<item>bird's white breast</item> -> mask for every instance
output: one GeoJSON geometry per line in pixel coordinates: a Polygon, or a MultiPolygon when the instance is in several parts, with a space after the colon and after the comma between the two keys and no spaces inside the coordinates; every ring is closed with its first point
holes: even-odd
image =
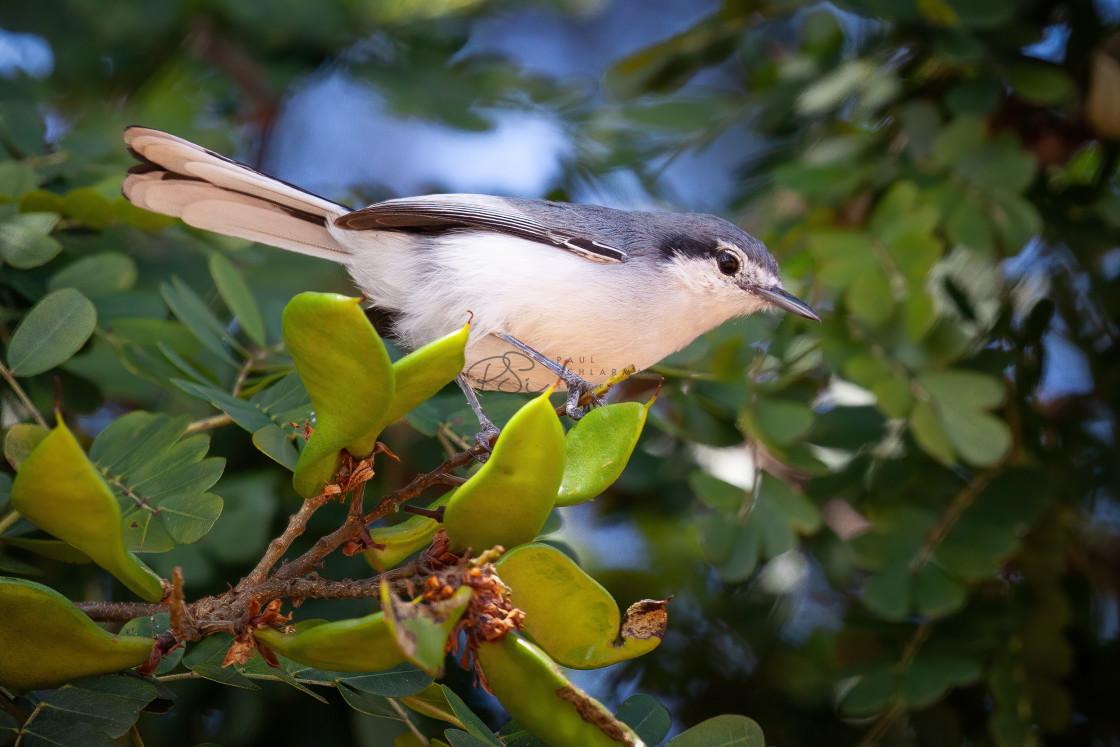
{"type": "Polygon", "coordinates": [[[357,285],[379,306],[400,312],[393,331],[407,348],[414,348],[454,331],[472,318],[465,373],[478,388],[508,391],[538,391],[555,383],[556,375],[493,334],[508,334],[594,383],[602,383],[629,364],[644,370],[740,311],[712,301],[711,294],[658,269],[651,261],[633,258],[625,263],[594,263],[562,249],[514,237],[481,232],[458,232],[435,238],[380,231],[336,232],[336,237],[354,252],[349,269],[357,285]]]}

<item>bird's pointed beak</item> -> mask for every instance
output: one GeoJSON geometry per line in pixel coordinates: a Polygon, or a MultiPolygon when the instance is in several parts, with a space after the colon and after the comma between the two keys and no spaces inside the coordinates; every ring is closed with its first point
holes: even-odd
{"type": "Polygon", "coordinates": [[[813,308],[803,301],[779,287],[772,288],[754,288],[755,292],[774,306],[802,317],[819,322],[821,318],[813,308]]]}

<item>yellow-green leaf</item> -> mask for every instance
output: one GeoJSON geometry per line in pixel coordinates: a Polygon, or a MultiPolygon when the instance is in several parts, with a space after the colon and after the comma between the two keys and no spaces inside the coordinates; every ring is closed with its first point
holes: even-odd
{"type": "MultiPolygon", "coordinates": [[[[374,543],[384,546],[384,549],[370,548],[365,551],[365,556],[373,568],[387,570],[395,567],[412,554],[429,545],[440,525],[436,520],[425,516],[415,515],[393,526],[370,528],[370,535],[374,543]]],[[[450,491],[428,506],[428,510],[435,510],[446,505],[455,491],[450,491]]]]}
{"type": "Polygon", "coordinates": [[[137,666],[147,661],[153,644],[152,639],[135,636],[116,636],[104,630],[73,605],[67,598],[50,588],[30,581],[12,578],[0,578],[0,673],[0,685],[16,690],[25,690],[55,687],[80,677],[110,673],[137,666]]]}
{"type": "Polygon", "coordinates": [[[664,633],[667,620],[664,601],[644,600],[631,606],[624,619],[610,593],[574,563],[567,555],[548,545],[534,543],[519,547],[506,554],[495,566],[503,582],[511,588],[511,603],[525,612],[525,632],[560,665],[578,669],[599,668],[643,655],[658,646],[664,633]],[[556,615],[557,610],[563,610],[563,615],[556,615]]]}
{"type": "Polygon", "coordinates": [[[568,506],[582,503],[599,495],[618,479],[625,467],[637,443],[653,400],[645,405],[629,402],[604,406],[591,411],[571,428],[565,438],[565,464],[563,477],[555,506],[568,506]]]}
{"type": "Polygon", "coordinates": [[[537,536],[554,505],[563,475],[565,463],[564,432],[549,400],[551,388],[520,409],[510,420],[499,437],[490,458],[477,473],[455,491],[445,510],[444,523],[454,552],[471,548],[477,553],[498,545],[508,548],[528,542],[537,536]]]}
{"type": "Polygon", "coordinates": [[[137,595],[148,601],[158,602],[164,593],[161,579],[126,548],[122,534],[120,507],[109,487],[95,469],[65,424],[61,422],[39,444],[23,463],[13,483],[11,494],[12,506],[35,525],[76,548],[112,574],[137,595]]]}
{"type": "Polygon", "coordinates": [[[395,383],[392,366],[384,346],[362,311],[359,299],[332,294],[305,292],[295,297],[285,308],[282,322],[283,336],[316,412],[316,427],[301,455],[293,477],[294,487],[302,497],[316,496],[338,468],[341,450],[346,449],[359,458],[365,458],[372,450],[394,399],[395,383]]]}
{"type": "Polygon", "coordinates": [[[299,663],[324,670],[350,672],[370,672],[385,671],[405,662],[406,658],[394,640],[393,634],[382,611],[364,617],[331,622],[308,620],[295,625],[295,633],[284,633],[277,629],[263,628],[254,630],[253,635],[261,643],[280,654],[299,663]]]}
{"type": "Polygon", "coordinates": [[[392,365],[396,388],[392,403],[386,416],[384,426],[407,414],[417,406],[430,398],[451,381],[461,372],[465,363],[464,350],[468,339],[469,325],[465,325],[462,329],[426,345],[405,356],[392,365]]]}
{"type": "Polygon", "coordinates": [[[475,654],[492,691],[511,716],[537,738],[550,745],[579,745],[583,747],[617,747],[621,744],[637,744],[639,738],[630,728],[615,719],[603,705],[573,685],[544,651],[521,637],[510,634],[495,643],[483,643],[475,654]],[[609,735],[603,728],[622,732],[629,741],[623,742],[609,735]]]}

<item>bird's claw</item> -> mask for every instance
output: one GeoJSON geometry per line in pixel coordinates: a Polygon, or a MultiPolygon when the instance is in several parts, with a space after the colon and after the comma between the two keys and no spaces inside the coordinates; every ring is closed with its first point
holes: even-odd
{"type": "Polygon", "coordinates": [[[566,414],[573,420],[578,421],[593,407],[598,407],[605,404],[605,400],[595,393],[595,386],[589,382],[569,372],[564,378],[568,394],[565,409],[566,414]],[[586,410],[580,403],[587,396],[590,397],[586,410]]]}
{"type": "Polygon", "coordinates": [[[500,429],[493,425],[493,423],[487,422],[479,432],[475,434],[474,440],[475,444],[474,457],[479,463],[485,463],[489,458],[494,449],[491,443],[500,433],[500,429]]]}

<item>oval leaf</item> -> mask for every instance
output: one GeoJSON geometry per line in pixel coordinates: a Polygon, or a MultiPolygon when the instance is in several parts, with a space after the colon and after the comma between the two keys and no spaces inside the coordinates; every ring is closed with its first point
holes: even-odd
{"type": "Polygon", "coordinates": [[[9,369],[17,376],[32,376],[54,368],[69,359],[85,344],[95,328],[97,319],[96,311],[92,302],[75,289],[63,289],[49,294],[41,299],[24,317],[12,335],[7,352],[9,369]]]}
{"type": "Polygon", "coordinates": [[[111,293],[127,290],[135,284],[137,277],[137,268],[135,262],[128,256],[119,252],[109,251],[78,259],[55,273],[48,282],[48,287],[51,291],[66,288],[74,288],[89,298],[94,298],[111,293]]]}
{"type": "Polygon", "coordinates": [[[622,473],[636,445],[645,423],[652,400],[645,405],[629,402],[609,405],[592,410],[571,428],[564,439],[566,455],[564,473],[555,506],[569,506],[585,502],[603,493],[622,473]]]}
{"type": "Polygon", "coordinates": [[[724,714],[703,721],[670,741],[666,747],[710,747],[715,744],[724,747],[765,747],[766,743],[762,730],[756,722],[744,716],[735,714],[724,714]]]}

